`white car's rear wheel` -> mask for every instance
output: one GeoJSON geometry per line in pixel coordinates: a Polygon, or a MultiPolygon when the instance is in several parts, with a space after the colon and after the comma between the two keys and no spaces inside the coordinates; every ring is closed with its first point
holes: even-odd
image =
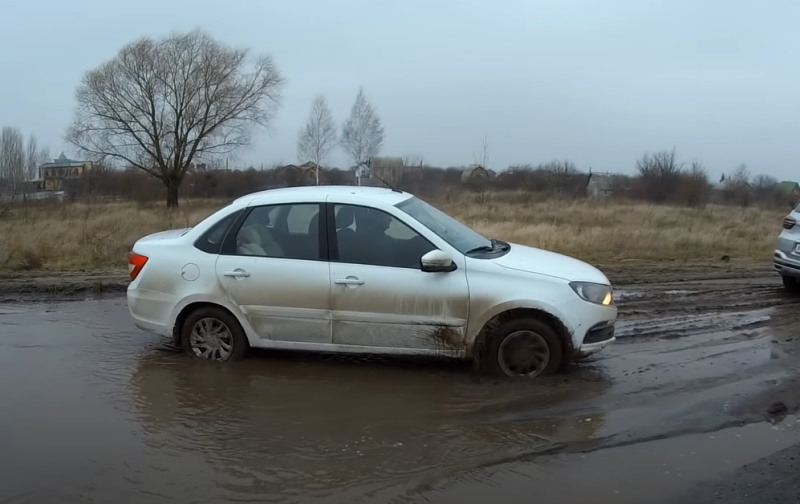
{"type": "Polygon", "coordinates": [[[181,343],[184,351],[190,356],[206,360],[222,362],[239,360],[244,357],[248,349],[248,342],[243,330],[236,319],[224,309],[211,306],[207,306],[198,309],[189,314],[184,321],[181,330],[181,343]]]}
{"type": "Polygon", "coordinates": [[[563,361],[563,348],[557,334],[549,324],[535,318],[523,318],[508,321],[495,330],[489,337],[489,348],[486,357],[486,368],[497,375],[515,378],[526,378],[531,379],[543,375],[553,374],[561,369],[563,361]]]}

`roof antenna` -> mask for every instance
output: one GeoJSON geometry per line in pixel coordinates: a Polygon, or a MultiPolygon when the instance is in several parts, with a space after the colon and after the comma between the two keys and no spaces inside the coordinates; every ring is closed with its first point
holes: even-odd
{"type": "Polygon", "coordinates": [[[402,191],[393,187],[393,186],[388,183],[374,173],[371,168],[371,157],[365,162],[360,162],[358,166],[365,166],[369,171],[370,177],[374,177],[389,188],[391,191],[402,193],[402,191]]]}

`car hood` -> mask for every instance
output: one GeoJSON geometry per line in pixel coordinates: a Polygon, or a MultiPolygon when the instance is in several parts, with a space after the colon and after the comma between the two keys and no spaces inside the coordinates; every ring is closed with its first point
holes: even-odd
{"type": "Polygon", "coordinates": [[[579,281],[592,282],[611,285],[608,279],[600,270],[593,266],[577,259],[553,252],[517,244],[511,244],[511,250],[505,255],[493,261],[500,266],[509,269],[554,277],[570,281],[579,281]]]}

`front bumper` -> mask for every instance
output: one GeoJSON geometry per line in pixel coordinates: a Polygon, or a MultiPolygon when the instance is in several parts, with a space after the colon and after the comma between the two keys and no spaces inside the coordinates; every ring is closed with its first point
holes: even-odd
{"type": "Polygon", "coordinates": [[[796,259],[791,257],[781,250],[775,250],[774,257],[774,267],[778,273],[779,273],[783,276],[798,278],[800,278],[800,259],[796,259]]]}
{"type": "Polygon", "coordinates": [[[610,344],[614,342],[617,338],[613,337],[611,339],[600,342],[595,343],[583,344],[580,348],[575,351],[574,355],[574,359],[581,359],[587,357],[600,351],[610,344]]]}
{"type": "Polygon", "coordinates": [[[610,322],[602,322],[592,327],[586,334],[581,345],[574,350],[573,359],[581,359],[587,357],[600,351],[616,340],[614,335],[615,329],[614,321],[610,322]]]}

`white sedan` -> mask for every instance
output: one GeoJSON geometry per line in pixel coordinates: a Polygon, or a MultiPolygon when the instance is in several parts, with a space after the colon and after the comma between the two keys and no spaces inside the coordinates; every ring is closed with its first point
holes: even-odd
{"type": "Polygon", "coordinates": [[[192,228],[159,232],[137,240],[130,255],[130,284],[127,291],[129,310],[137,327],[170,337],[190,355],[219,362],[242,359],[250,347],[350,353],[434,355],[472,360],[480,369],[500,375],[532,377],[557,372],[572,360],[594,353],[613,342],[617,312],[608,278],[595,267],[564,255],[485,237],[409,193],[384,188],[317,186],[268,190],[241,197],[192,228]]]}

